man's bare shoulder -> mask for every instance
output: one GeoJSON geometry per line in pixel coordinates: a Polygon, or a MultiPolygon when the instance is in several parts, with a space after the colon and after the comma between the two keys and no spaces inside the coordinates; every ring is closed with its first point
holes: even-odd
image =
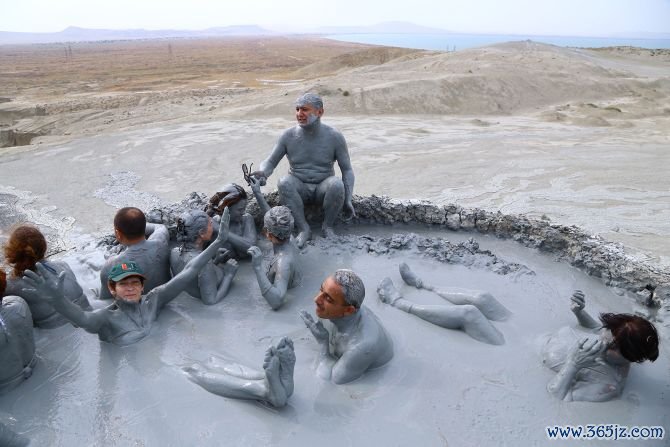
{"type": "Polygon", "coordinates": [[[378,342],[378,337],[387,335],[386,331],[381,322],[375,314],[366,307],[361,307],[362,316],[361,323],[361,331],[364,335],[364,338],[367,342],[374,343],[378,342]]]}

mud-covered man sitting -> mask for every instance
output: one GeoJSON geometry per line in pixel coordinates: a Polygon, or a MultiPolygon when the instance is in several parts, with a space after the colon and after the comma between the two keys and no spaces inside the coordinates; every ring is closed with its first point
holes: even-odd
{"type": "Polygon", "coordinates": [[[287,129],[279,139],[268,158],[261,163],[260,170],[251,174],[261,180],[270,176],[285,155],[290,165],[289,173],[279,180],[278,187],[282,204],[286,205],[292,212],[299,232],[296,243],[301,249],[311,236],[311,231],[304,214],[304,203],[315,203],[323,206],[324,216],[322,231],[325,237],[332,235],[334,222],[342,209],[349,216],[355,216],[352,200],[355,179],[345,139],[339,131],[320,122],[324,111],[322,99],[317,94],[307,93],[297,99],[295,103],[297,126],[287,129]],[[335,176],[334,165],[337,161],[342,173],[342,178],[335,176]]]}

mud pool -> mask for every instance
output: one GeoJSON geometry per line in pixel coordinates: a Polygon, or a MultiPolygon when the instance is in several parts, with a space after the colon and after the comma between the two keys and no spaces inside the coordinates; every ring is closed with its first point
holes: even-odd
{"type": "MultiPolygon", "coordinates": [[[[483,263],[469,266],[442,263],[415,250],[391,250],[384,254],[356,248],[350,241],[367,240],[412,231],[427,237],[447,237],[452,243],[465,242],[470,235],[409,226],[379,227],[360,226],[347,228],[349,244],[325,244],[318,241],[305,249],[303,262],[310,267],[300,286],[290,291],[287,305],[273,312],[262,298],[249,263],[243,262],[229,295],[218,305],[207,306],[183,293],[160,316],[150,336],[135,345],[123,348],[99,342],[97,337],[67,325],[54,330],[35,330],[39,361],[32,377],[0,400],[0,415],[35,445],[310,445],[357,445],[364,442],[373,445],[546,445],[546,425],[616,423],[621,425],[670,426],[667,409],[670,396],[668,345],[662,342],[658,361],[633,366],[622,397],[606,403],[563,402],[555,400],[544,390],[553,373],[542,366],[539,353],[543,335],[565,326],[577,326],[568,304],[573,288],[585,290],[588,310],[594,315],[601,311],[647,313],[646,309],[578,270],[537,251],[527,249],[514,242],[474,235],[482,250],[491,250],[501,261],[526,266],[508,274],[497,273],[483,263]],[[315,377],[318,348],[297,314],[300,309],[314,310],[312,300],[323,279],[335,269],[347,266],[358,272],[367,284],[365,304],[380,318],[395,342],[395,358],[387,365],[350,384],[338,386],[315,377]],[[423,304],[446,304],[435,295],[406,286],[399,277],[398,264],[405,260],[430,284],[489,290],[514,313],[508,321],[494,323],[507,340],[503,347],[477,343],[462,332],[439,328],[379,302],[374,289],[382,278],[388,275],[408,299],[423,304]],[[252,402],[229,399],[210,394],[188,380],[181,367],[214,355],[259,368],[266,347],[285,335],[294,339],[297,358],[295,373],[296,389],[286,408],[278,410],[252,402]]],[[[81,261],[96,249],[92,242],[62,257],[71,265],[85,289],[98,287],[97,275],[81,261]]],[[[662,445],[662,441],[647,441],[646,445],[662,445]]],[[[94,307],[105,304],[93,299],[94,307]]]]}

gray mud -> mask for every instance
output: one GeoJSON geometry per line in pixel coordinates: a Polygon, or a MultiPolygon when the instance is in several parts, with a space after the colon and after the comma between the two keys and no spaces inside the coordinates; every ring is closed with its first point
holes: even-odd
{"type": "MultiPolygon", "coordinates": [[[[616,423],[622,425],[670,425],[667,407],[670,390],[666,372],[670,366],[667,343],[662,343],[658,362],[633,366],[623,397],[607,403],[573,403],[554,400],[544,389],[553,372],[541,366],[540,348],[544,335],[565,326],[575,326],[568,302],[573,289],[585,290],[588,310],[640,313],[653,319],[653,312],[594,278],[540,250],[531,250],[515,242],[469,232],[452,232],[436,226],[406,225],[340,225],[338,241],[315,240],[303,250],[303,282],[289,291],[286,304],[278,311],[271,310],[260,293],[250,263],[242,262],[229,294],[219,305],[207,306],[184,294],[166,307],[146,340],[124,348],[99,342],[97,337],[69,325],[49,331],[35,330],[39,361],[31,379],[0,399],[0,409],[12,412],[15,430],[38,445],[269,445],[444,445],[546,445],[545,426],[556,424],[616,423]],[[378,316],[394,340],[396,355],[389,364],[341,387],[315,377],[319,349],[297,314],[300,309],[313,310],[313,299],[323,279],[336,268],[349,267],[360,273],[367,287],[365,304],[378,316]],[[513,313],[508,321],[493,323],[507,341],[502,347],[475,342],[464,333],[436,327],[379,302],[374,291],[380,280],[389,275],[408,300],[425,304],[446,304],[434,294],[404,285],[397,268],[404,261],[429,284],[488,290],[513,313]],[[266,347],[285,336],[293,338],[296,352],[295,393],[281,411],[256,403],[223,398],[202,390],[182,373],[181,367],[215,356],[258,368],[266,347]],[[472,252],[469,263],[427,254],[426,241],[448,253],[472,252]],[[499,263],[535,274],[502,273],[493,267],[499,263]]],[[[78,273],[91,270],[84,262],[98,249],[91,245],[62,257],[78,273]]],[[[84,288],[98,286],[96,276],[80,276],[84,288]]],[[[646,446],[661,446],[663,442],[647,441],[646,446]]],[[[260,243],[265,252],[271,251],[269,244],[260,243]]],[[[92,300],[95,308],[107,304],[92,300]]]]}

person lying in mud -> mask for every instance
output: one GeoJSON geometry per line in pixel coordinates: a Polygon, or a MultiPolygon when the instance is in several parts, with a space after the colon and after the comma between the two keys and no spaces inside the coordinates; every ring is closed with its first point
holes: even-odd
{"type": "MultiPolygon", "coordinates": [[[[174,276],[180,273],[191,260],[202,252],[206,243],[210,241],[214,232],[212,219],[204,211],[192,210],[182,214],[177,223],[177,240],[181,245],[172,249],[170,260],[171,271],[174,276]]],[[[213,260],[208,261],[199,274],[190,281],[184,290],[192,296],[201,299],[203,303],[209,305],[218,303],[227,295],[238,268],[237,260],[229,259],[220,267],[215,265],[213,260]]]]}
{"type": "Polygon", "coordinates": [[[362,305],[365,294],[365,287],[360,277],[350,270],[340,269],[322,283],[319,294],[315,297],[316,313],[318,317],[329,321],[328,330],[321,321],[316,322],[308,312],[301,310],[301,316],[307,327],[311,332],[320,346],[320,362],[317,373],[322,378],[340,384],[348,383],[362,376],[366,371],[383,365],[390,361],[393,356],[393,345],[392,340],[377,317],[366,307],[362,305]]]}
{"type": "Polygon", "coordinates": [[[101,270],[100,275],[101,284],[99,298],[111,300],[113,297],[107,286],[109,273],[113,266],[126,262],[134,262],[138,264],[146,276],[144,287],[147,293],[156,287],[165,283],[171,279],[169,260],[170,255],[169,242],[170,237],[166,225],[147,223],[145,215],[140,209],[133,207],[126,207],[117,211],[114,220],[114,231],[116,239],[125,249],[120,253],[107,259],[101,270]]]}
{"type": "Polygon", "coordinates": [[[29,306],[21,297],[12,295],[5,295],[6,277],[4,270],[0,269],[0,395],[8,392],[19,385],[31,375],[36,363],[35,346],[33,335],[33,322],[29,306]]]}
{"type": "Polygon", "coordinates": [[[135,343],[148,335],[162,307],[180,294],[216,254],[218,249],[225,243],[228,233],[229,213],[227,208],[222,215],[218,236],[205,250],[189,261],[182,271],[165,284],[154,289],[146,295],[142,295],[145,276],[138,264],[133,262],[117,264],[109,272],[107,286],[114,297],[114,303],[108,307],[92,311],[84,311],[69,301],[64,295],[64,273],[54,274],[39,262],[36,273],[26,269],[24,278],[29,288],[24,289],[24,293],[31,293],[49,298],[55,309],[74,324],[91,333],[96,333],[101,341],[122,345],[135,343]]]}
{"type": "Polygon", "coordinates": [[[300,277],[297,266],[299,251],[291,237],[294,221],[291,211],[285,206],[270,208],[260,190],[260,181],[252,178],[250,183],[264,216],[264,234],[273,244],[273,258],[266,267],[263,262],[263,254],[260,248],[253,245],[248,251],[252,258],[252,264],[262,295],[274,311],[284,304],[287,291],[300,283],[300,277]]]}
{"type": "Polygon", "coordinates": [[[578,336],[572,328],[567,327],[552,335],[547,339],[542,351],[543,364],[557,373],[547,386],[549,393],[562,400],[600,402],[611,400],[621,395],[632,362],[640,363],[646,360],[655,361],[658,356],[658,335],[654,325],[644,318],[635,315],[606,313],[601,314],[599,323],[585,311],[585,297],[581,291],[575,291],[571,299],[571,308],[581,326],[589,332],[583,336],[578,336]]]}
{"type": "Polygon", "coordinates": [[[35,296],[22,293],[22,289],[26,286],[22,276],[26,269],[35,271],[37,262],[41,263],[48,270],[56,274],[65,273],[64,288],[66,295],[75,305],[84,310],[92,310],[89,302],[70,267],[65,262],[55,261],[48,261],[44,260],[47,249],[47,243],[45,237],[38,228],[28,225],[21,225],[12,232],[4,248],[5,259],[12,268],[11,277],[7,280],[6,294],[19,296],[25,300],[30,308],[34,326],[44,329],[60,327],[69,321],[59,314],[49,302],[43,296],[35,296]]]}
{"type": "Polygon", "coordinates": [[[228,239],[221,250],[220,261],[224,262],[229,258],[240,259],[248,257],[248,249],[256,243],[257,235],[254,219],[250,214],[245,212],[248,201],[248,197],[244,188],[236,184],[232,183],[223,186],[220,191],[215,193],[210,199],[205,211],[210,217],[218,218],[227,206],[230,213],[230,233],[228,239]]]}
{"type": "Polygon", "coordinates": [[[183,369],[188,375],[190,380],[212,393],[226,397],[238,399],[258,400],[269,404],[275,407],[284,407],[294,390],[293,374],[296,359],[292,340],[284,337],[274,346],[269,347],[266,352],[262,372],[236,363],[228,362],[222,362],[211,356],[206,366],[197,363],[183,369]]]}
{"type": "Polygon", "coordinates": [[[305,218],[304,203],[314,203],[323,207],[324,217],[322,232],[325,237],[333,235],[333,226],[338,215],[343,210],[349,216],[355,216],[352,200],[355,177],[345,139],[338,130],[321,123],[321,117],[324,112],[322,99],[317,94],[307,93],[297,99],[295,103],[296,117],[298,125],[284,131],[269,156],[252,175],[264,183],[266,178],[270,176],[281,160],[286,156],[290,165],[289,174],[280,179],[278,185],[281,203],[292,211],[299,233],[296,239],[297,246],[301,249],[311,236],[311,229],[305,218]],[[336,161],[342,173],[342,178],[335,176],[334,165],[336,161]]]}
{"type": "Polygon", "coordinates": [[[510,312],[490,294],[486,292],[456,288],[437,290],[432,286],[425,284],[409,267],[406,263],[402,263],[399,268],[401,276],[406,283],[417,288],[433,291],[439,296],[456,305],[422,305],[413,303],[405,299],[389,277],[385,277],[378,286],[377,292],[381,301],[433,324],[449,329],[462,330],[471,337],[482,342],[495,345],[501,345],[505,342],[503,334],[494,327],[489,320],[502,320],[507,318],[510,312]]]}

